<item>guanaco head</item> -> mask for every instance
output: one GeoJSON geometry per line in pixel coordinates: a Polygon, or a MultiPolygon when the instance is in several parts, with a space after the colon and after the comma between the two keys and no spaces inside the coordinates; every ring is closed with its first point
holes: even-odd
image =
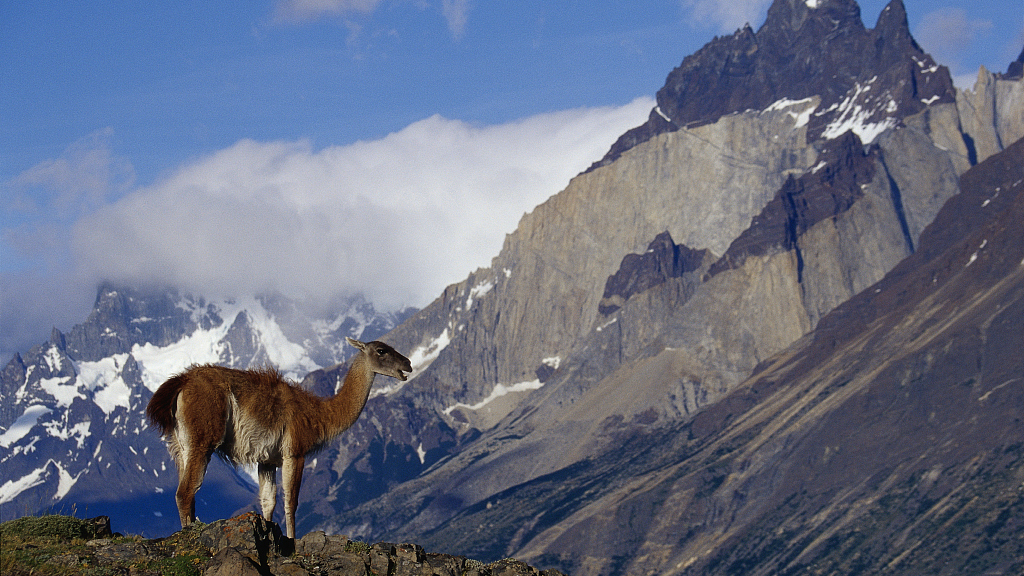
{"type": "Polygon", "coordinates": [[[356,348],[366,355],[373,371],[379,374],[396,378],[402,381],[407,379],[407,373],[411,372],[412,368],[410,360],[385,343],[378,341],[364,343],[346,336],[348,343],[356,348]]]}

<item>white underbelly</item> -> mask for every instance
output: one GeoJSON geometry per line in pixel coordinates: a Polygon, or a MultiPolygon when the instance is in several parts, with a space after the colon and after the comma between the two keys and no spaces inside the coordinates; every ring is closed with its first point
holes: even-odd
{"type": "Polygon", "coordinates": [[[284,439],[284,429],[268,429],[251,418],[247,418],[239,411],[235,398],[231,397],[231,412],[229,436],[223,445],[223,450],[230,459],[237,463],[277,463],[281,462],[282,447],[284,439]]]}

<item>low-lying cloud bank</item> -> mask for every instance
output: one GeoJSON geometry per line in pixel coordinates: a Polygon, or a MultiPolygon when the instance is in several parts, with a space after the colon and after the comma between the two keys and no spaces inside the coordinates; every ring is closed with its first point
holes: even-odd
{"type": "MultiPolygon", "coordinates": [[[[639,98],[621,107],[583,108],[539,115],[502,125],[478,126],[434,115],[379,140],[315,149],[309,141],[261,142],[246,140],[184,166],[152,185],[116,194],[98,191],[93,198],[113,198],[98,206],[89,203],[81,214],[48,222],[45,205],[36,206],[34,220],[3,233],[6,246],[48,246],[47,253],[19,254],[19,258],[62,262],[57,266],[23,266],[21,271],[4,270],[3,325],[34,333],[5,338],[4,351],[45,337],[51,324],[63,327],[83,319],[82,302],[90,300],[97,283],[105,280],[148,285],[165,284],[208,296],[236,296],[273,291],[299,298],[328,300],[338,295],[361,292],[381,307],[422,306],[475,268],[488,265],[523,214],[563,188],[570,179],[602,156],[622,132],[643,122],[655,102],[649,98],[639,98]],[[56,293],[45,286],[62,285],[58,302],[31,302],[34,293],[51,300],[56,293]]],[[[55,201],[65,196],[59,189],[47,196],[55,201]]]]}

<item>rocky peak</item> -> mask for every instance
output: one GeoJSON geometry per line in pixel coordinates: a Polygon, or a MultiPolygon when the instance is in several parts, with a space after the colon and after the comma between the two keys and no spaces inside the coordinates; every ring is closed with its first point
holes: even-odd
{"type": "Polygon", "coordinates": [[[75,326],[65,337],[67,351],[74,359],[82,361],[95,361],[105,357],[130,351],[133,345],[148,343],[163,346],[174,342],[186,332],[194,329],[196,325],[191,312],[178,305],[183,299],[175,290],[142,290],[134,288],[107,284],[99,288],[93,310],[85,323],[75,326]]]}
{"type": "MultiPolygon", "coordinates": [[[[930,104],[955,101],[955,92],[947,69],[939,66],[912,40],[902,0],[893,0],[882,12],[873,31],[864,28],[859,7],[853,0],[775,0],[769,9],[765,24],[756,32],[747,26],[726,37],[717,37],[686,59],[667,76],[665,85],[657,92],[657,105],[645,124],[624,134],[591,169],[608,164],[627,150],[661,133],[708,124],[728,114],[752,110],[764,110],[780,100],[800,100],[817,95],[822,101],[807,127],[810,139],[833,138],[860,125],[891,127],[930,104]]],[[[867,144],[871,139],[861,134],[867,144]]]]}
{"type": "Polygon", "coordinates": [[[808,38],[820,38],[825,35],[839,36],[861,34],[864,30],[859,7],[854,0],[776,0],[769,8],[765,23],[758,34],[761,40],[768,40],[776,46],[793,45],[806,42],[808,38]]]}
{"type": "Polygon", "coordinates": [[[675,244],[667,231],[657,235],[643,254],[627,254],[623,259],[618,271],[608,278],[599,308],[600,314],[607,315],[619,309],[625,301],[631,296],[698,269],[708,254],[707,250],[693,250],[682,244],[675,244]]]}

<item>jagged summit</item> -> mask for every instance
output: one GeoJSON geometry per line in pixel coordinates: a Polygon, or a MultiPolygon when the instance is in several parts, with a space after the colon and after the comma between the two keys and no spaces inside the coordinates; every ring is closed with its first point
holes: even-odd
{"type": "Polygon", "coordinates": [[[708,124],[728,114],[751,109],[762,110],[781,100],[799,100],[816,96],[821,100],[808,125],[809,138],[836,137],[857,123],[874,128],[857,135],[866,141],[883,128],[898,125],[901,119],[921,111],[928,104],[955,101],[955,93],[949,73],[922,50],[910,34],[905,8],[901,0],[893,0],[881,13],[874,29],[865,29],[855,0],[775,0],[769,9],[765,23],[756,33],[749,25],[726,37],[717,37],[686,59],[668,75],[647,122],[623,135],[591,170],[610,163],[625,151],[661,133],[708,124]]]}

